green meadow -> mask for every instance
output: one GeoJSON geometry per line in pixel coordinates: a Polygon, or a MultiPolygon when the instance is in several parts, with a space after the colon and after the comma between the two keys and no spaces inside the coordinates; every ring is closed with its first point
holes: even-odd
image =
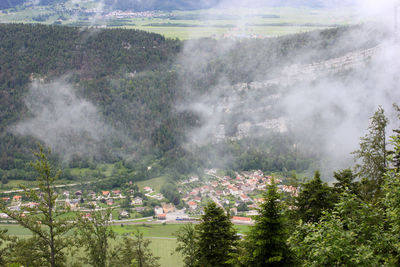
{"type": "MultiPolygon", "coordinates": [[[[173,253],[176,247],[176,239],[175,234],[183,224],[135,224],[137,225],[124,225],[112,226],[113,230],[117,233],[117,239],[111,243],[121,241],[122,236],[129,235],[138,230],[142,232],[145,237],[150,239],[151,243],[150,247],[154,254],[156,256],[160,257],[160,263],[162,267],[169,267],[174,266],[178,267],[183,266],[183,264],[180,254],[173,253]]],[[[21,237],[30,237],[31,232],[19,225],[9,224],[0,224],[0,229],[7,229],[9,234],[21,237]]],[[[249,230],[249,226],[241,225],[235,225],[235,227],[239,233],[244,234],[249,230]]]]}

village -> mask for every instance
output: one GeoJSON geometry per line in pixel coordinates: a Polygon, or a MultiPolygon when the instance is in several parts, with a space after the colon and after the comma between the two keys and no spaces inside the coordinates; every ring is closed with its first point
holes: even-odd
{"type": "MultiPolygon", "coordinates": [[[[83,216],[90,217],[90,211],[112,209],[110,221],[115,224],[156,223],[176,223],[195,222],[199,220],[207,203],[212,201],[231,215],[231,219],[234,224],[253,224],[253,216],[258,216],[258,208],[264,200],[262,196],[268,184],[275,182],[279,191],[288,196],[297,196],[299,188],[284,184],[282,180],[269,175],[265,175],[260,171],[234,173],[235,177],[220,174],[217,169],[207,169],[202,177],[193,175],[182,181],[178,182],[178,188],[181,199],[179,207],[170,202],[159,192],[148,186],[139,187],[130,181],[122,189],[105,189],[98,192],[91,190],[82,190],[58,188],[55,210],[72,215],[79,211],[83,216]]],[[[35,209],[39,204],[28,199],[22,194],[20,189],[7,195],[2,193],[0,200],[5,202],[10,210],[28,213],[30,209],[35,209]]],[[[11,219],[4,213],[0,213],[0,223],[14,223],[11,219]]]]}

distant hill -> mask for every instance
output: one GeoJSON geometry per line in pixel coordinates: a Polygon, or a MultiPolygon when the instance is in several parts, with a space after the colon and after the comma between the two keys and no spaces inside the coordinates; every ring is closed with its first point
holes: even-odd
{"type": "MultiPolygon", "coordinates": [[[[162,10],[166,11],[173,10],[188,10],[205,9],[220,6],[226,6],[230,7],[241,6],[297,6],[320,7],[347,5],[353,3],[353,0],[346,0],[342,1],[336,0],[272,0],[265,3],[253,0],[248,1],[238,0],[240,1],[216,0],[150,0],[146,1],[138,0],[105,0],[104,3],[106,9],[113,10],[134,10],[138,11],[149,10],[162,10]]],[[[12,8],[27,2],[32,2],[32,0],[2,0],[0,3],[0,9],[5,9],[12,8]]],[[[51,5],[57,3],[67,2],[72,0],[40,0],[38,5],[51,5]]]]}

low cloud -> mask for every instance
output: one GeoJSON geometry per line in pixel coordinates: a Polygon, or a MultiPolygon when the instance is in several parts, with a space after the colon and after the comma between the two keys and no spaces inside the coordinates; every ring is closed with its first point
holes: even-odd
{"type": "MultiPolygon", "coordinates": [[[[90,102],[77,96],[75,89],[63,79],[47,83],[42,83],[36,80],[31,85],[29,91],[24,99],[25,104],[29,111],[30,116],[21,120],[19,123],[10,128],[13,133],[25,136],[31,136],[41,141],[51,148],[55,152],[61,155],[64,159],[68,160],[71,155],[75,154],[87,156],[98,157],[107,146],[117,140],[124,142],[128,142],[127,138],[105,123],[103,118],[97,108],[90,102]]],[[[109,154],[113,151],[107,151],[109,154]]]]}

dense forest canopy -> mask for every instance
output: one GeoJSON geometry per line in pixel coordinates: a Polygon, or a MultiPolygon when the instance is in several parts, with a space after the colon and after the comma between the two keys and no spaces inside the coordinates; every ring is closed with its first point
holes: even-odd
{"type": "MultiPolygon", "coordinates": [[[[270,39],[237,41],[226,39],[219,40],[205,39],[183,42],[165,38],[160,35],[135,30],[117,29],[90,29],[32,24],[1,24],[0,29],[0,127],[2,134],[0,138],[0,168],[7,171],[11,178],[24,177],[23,173],[14,170],[29,169],[26,163],[30,156],[29,151],[37,139],[52,145],[63,161],[72,162],[84,158],[97,162],[113,162],[124,159],[134,158],[138,159],[149,154],[162,159],[160,165],[190,171],[187,160],[196,158],[192,166],[209,166],[216,162],[207,153],[207,149],[218,147],[215,155],[223,154],[229,161],[229,168],[274,170],[278,171],[294,169],[306,170],[317,155],[315,151],[296,151],[300,158],[294,155],[292,136],[271,135],[268,139],[230,141],[225,144],[201,148],[197,151],[187,150],[188,134],[206,122],[192,109],[181,109],[178,104],[189,103],[200,94],[214,93],[220,77],[226,77],[228,84],[247,83],[266,77],[272,77],[277,69],[295,62],[307,63],[339,56],[358,49],[373,47],[377,43],[374,38],[350,42],[342,42],[348,36],[363,30],[360,26],[339,28],[270,39]],[[311,49],[316,52],[297,59],[296,54],[302,54],[311,49]],[[200,61],[186,62],[188,60],[202,57],[200,61]],[[221,51],[219,47],[226,45],[229,49],[221,51]],[[184,161],[163,158],[167,156],[184,161]],[[35,125],[42,125],[42,132],[35,125]],[[81,114],[87,121],[78,118],[81,114]]],[[[234,113],[232,118],[225,118],[227,131],[236,134],[239,121],[234,113]]]]}

